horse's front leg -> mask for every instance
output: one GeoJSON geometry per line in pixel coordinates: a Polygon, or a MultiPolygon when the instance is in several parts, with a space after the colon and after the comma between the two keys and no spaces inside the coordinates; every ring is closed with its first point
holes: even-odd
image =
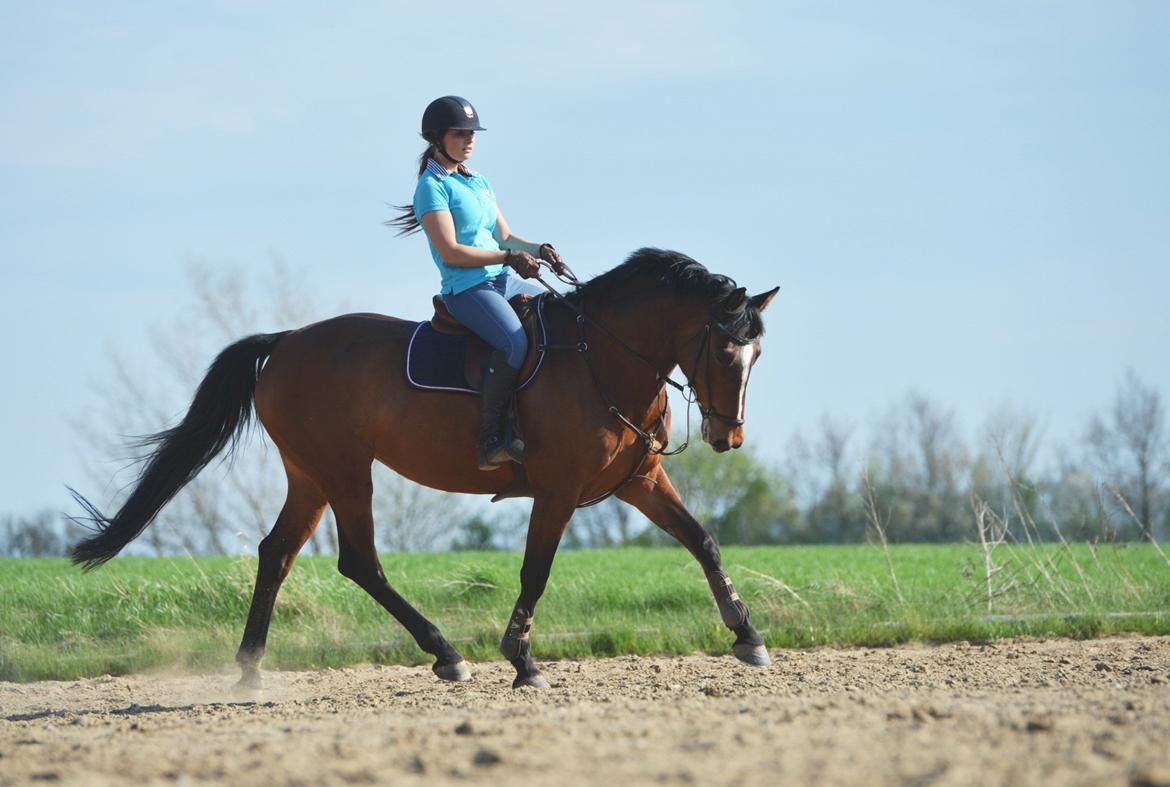
{"type": "Polygon", "coordinates": [[[687,510],[661,465],[643,477],[635,479],[616,494],[620,499],[634,506],[656,525],[674,537],[692,553],[702,567],[724,623],[736,636],[733,648],[734,656],[748,664],[761,667],[768,666],[771,662],[762,636],[749,621],[749,610],[736,591],[729,576],[723,567],[719,547],[715,539],[687,510]]]}
{"type": "Polygon", "coordinates": [[[543,593],[561,537],[575,507],[575,499],[564,500],[537,496],[534,502],[529,525],[525,554],[521,570],[521,591],[500,643],[500,651],[518,671],[512,687],[529,686],[546,689],[549,685],[530,653],[530,634],[535,606],[543,593]]]}

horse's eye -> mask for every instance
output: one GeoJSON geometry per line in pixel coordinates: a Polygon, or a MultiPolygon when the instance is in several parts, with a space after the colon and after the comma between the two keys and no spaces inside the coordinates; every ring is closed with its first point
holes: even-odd
{"type": "Polygon", "coordinates": [[[738,353],[728,347],[720,348],[716,353],[716,359],[719,364],[725,366],[731,366],[735,361],[738,356],[738,353]]]}

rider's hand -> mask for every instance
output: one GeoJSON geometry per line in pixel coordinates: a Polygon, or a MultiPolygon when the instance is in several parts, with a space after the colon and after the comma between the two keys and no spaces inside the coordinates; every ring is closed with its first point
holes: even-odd
{"type": "Polygon", "coordinates": [[[539,248],[539,254],[540,258],[549,263],[556,274],[562,275],[567,271],[567,266],[560,254],[550,243],[542,243],[539,248]]]}
{"type": "Polygon", "coordinates": [[[538,276],[540,268],[536,259],[529,253],[519,250],[513,250],[506,251],[505,258],[505,263],[514,269],[521,277],[526,279],[538,276]]]}

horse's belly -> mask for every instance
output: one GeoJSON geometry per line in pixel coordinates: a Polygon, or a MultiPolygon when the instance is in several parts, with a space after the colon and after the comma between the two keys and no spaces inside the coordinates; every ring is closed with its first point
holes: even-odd
{"type": "Polygon", "coordinates": [[[504,466],[494,471],[484,472],[478,469],[477,444],[479,409],[478,397],[464,394],[420,392],[403,385],[387,403],[378,407],[379,413],[375,458],[397,473],[420,484],[445,491],[478,494],[493,494],[515,485],[517,474],[512,466],[504,466]]]}

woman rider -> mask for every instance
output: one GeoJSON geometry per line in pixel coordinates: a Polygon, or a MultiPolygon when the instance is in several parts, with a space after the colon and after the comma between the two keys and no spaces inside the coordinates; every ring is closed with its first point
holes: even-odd
{"type": "Polygon", "coordinates": [[[476,131],[482,131],[476,111],[465,98],[446,95],[431,102],[424,111],[420,132],[429,145],[420,157],[419,177],[412,204],[398,207],[402,214],[389,223],[400,228],[401,236],[424,228],[434,262],[441,273],[441,298],[453,316],[495,348],[485,370],[482,391],[482,407],[478,443],[478,463],[480,470],[493,470],[508,461],[523,462],[525,447],[518,438],[504,439],[504,418],[528,349],[525,331],[507,299],[521,293],[536,294],[543,290],[509,272],[509,267],[526,279],[539,273],[538,256],[560,270],[564,264],[558,252],[549,243],[535,244],[513,233],[499,209],[492,189],[485,177],[468,169],[465,163],[472,155],[476,131]]]}

